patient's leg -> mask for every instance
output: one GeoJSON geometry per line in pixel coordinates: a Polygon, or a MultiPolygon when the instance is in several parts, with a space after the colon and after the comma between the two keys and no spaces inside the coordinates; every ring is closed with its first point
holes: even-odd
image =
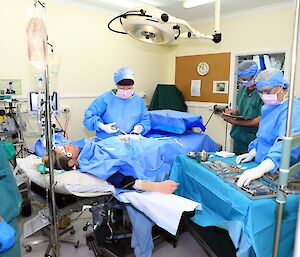
{"type": "Polygon", "coordinates": [[[166,194],[172,194],[177,188],[178,184],[175,182],[171,180],[168,180],[160,182],[154,182],[146,181],[136,180],[134,185],[133,187],[138,190],[156,192],[160,192],[166,194]]]}

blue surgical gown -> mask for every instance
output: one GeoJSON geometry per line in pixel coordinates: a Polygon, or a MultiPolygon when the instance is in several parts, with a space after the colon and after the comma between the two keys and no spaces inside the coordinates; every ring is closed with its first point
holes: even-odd
{"type": "MultiPolygon", "coordinates": [[[[266,159],[270,159],[274,162],[275,166],[273,172],[280,167],[280,162],[282,150],[282,141],[277,139],[284,137],[286,133],[286,122],[287,116],[288,102],[287,100],[276,106],[263,105],[262,110],[262,115],[260,120],[259,129],[257,134],[257,138],[249,144],[248,152],[249,151],[254,148],[256,149],[256,153],[255,162],[260,163],[266,159]]],[[[293,133],[300,132],[300,100],[294,97],[293,113],[292,126],[291,132],[293,133]]],[[[291,165],[295,164],[296,162],[300,160],[300,146],[292,148],[291,159],[291,165]]]]}
{"type": "Polygon", "coordinates": [[[113,91],[108,91],[96,99],[92,103],[85,112],[85,115],[83,123],[86,128],[91,131],[96,131],[96,136],[98,139],[102,139],[120,134],[120,132],[113,134],[108,134],[101,130],[98,126],[99,122],[106,124],[116,122],[115,126],[126,133],[130,133],[133,129],[134,126],[138,124],[143,126],[142,135],[146,134],[150,129],[151,127],[149,114],[141,97],[135,94],[131,98],[127,99],[122,99],[116,96],[113,91]]]}

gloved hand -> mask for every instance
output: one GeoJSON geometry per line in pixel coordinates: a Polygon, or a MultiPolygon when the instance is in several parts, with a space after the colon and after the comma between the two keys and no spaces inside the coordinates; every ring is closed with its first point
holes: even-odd
{"type": "Polygon", "coordinates": [[[133,129],[132,133],[137,134],[141,134],[143,130],[144,129],[142,125],[135,125],[133,129]]]}
{"type": "Polygon", "coordinates": [[[236,157],[236,163],[238,164],[242,162],[242,163],[249,162],[254,159],[255,155],[256,155],[256,151],[254,147],[253,149],[250,149],[252,150],[248,153],[243,154],[236,157]]]}
{"type": "Polygon", "coordinates": [[[15,229],[7,223],[2,219],[2,220],[0,223],[0,245],[1,243],[0,253],[6,252],[8,250],[13,246],[15,239],[15,229]]]}
{"type": "Polygon", "coordinates": [[[118,132],[119,128],[118,130],[115,126],[116,122],[105,124],[101,123],[100,121],[98,124],[99,128],[108,134],[112,134],[118,132]]]}
{"type": "Polygon", "coordinates": [[[257,166],[257,167],[244,171],[237,181],[237,185],[238,187],[247,186],[253,180],[257,179],[261,177],[266,173],[274,169],[275,167],[275,166],[274,162],[270,159],[266,159],[257,166]]]}

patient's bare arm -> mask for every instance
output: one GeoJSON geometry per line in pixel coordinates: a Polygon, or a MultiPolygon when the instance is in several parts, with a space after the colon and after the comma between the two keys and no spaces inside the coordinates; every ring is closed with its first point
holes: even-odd
{"type": "Polygon", "coordinates": [[[178,184],[175,182],[171,180],[168,180],[160,182],[154,182],[137,180],[135,182],[134,188],[138,190],[153,192],[160,192],[166,194],[172,194],[177,188],[178,184]]]}

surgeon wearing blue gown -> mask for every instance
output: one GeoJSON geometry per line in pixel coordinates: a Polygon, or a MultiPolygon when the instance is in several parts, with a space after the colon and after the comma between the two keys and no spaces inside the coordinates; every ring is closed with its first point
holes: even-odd
{"type": "MultiPolygon", "coordinates": [[[[262,177],[265,173],[269,172],[273,173],[280,167],[280,163],[282,151],[282,141],[277,139],[284,137],[286,133],[286,126],[288,103],[288,84],[283,75],[282,71],[274,69],[269,69],[261,72],[255,80],[256,85],[256,89],[260,94],[260,96],[264,103],[258,131],[256,139],[249,144],[248,153],[239,155],[236,160],[237,163],[244,162],[248,162],[254,159],[259,165],[256,167],[245,171],[240,177],[237,184],[240,187],[248,185],[251,181],[262,177]]],[[[300,100],[294,96],[294,98],[291,133],[295,133],[300,132],[300,100]]],[[[300,146],[297,146],[292,149],[291,156],[291,166],[300,160],[300,146]]]]}
{"type": "Polygon", "coordinates": [[[85,115],[83,123],[86,128],[91,131],[96,131],[96,140],[99,140],[120,134],[131,133],[145,135],[150,129],[150,116],[141,97],[135,94],[133,89],[134,81],[134,74],[128,67],[121,67],[114,74],[114,81],[117,87],[117,88],[106,92],[96,99],[92,103],[85,112],[85,115]]]}

